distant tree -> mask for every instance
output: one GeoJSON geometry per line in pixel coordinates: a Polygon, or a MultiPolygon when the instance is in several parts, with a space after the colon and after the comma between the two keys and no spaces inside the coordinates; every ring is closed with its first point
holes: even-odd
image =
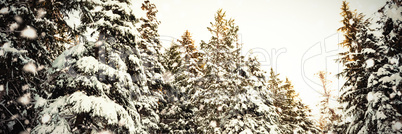
{"type": "Polygon", "coordinates": [[[277,108],[277,112],[279,116],[279,123],[282,133],[316,133],[320,132],[314,121],[311,118],[311,110],[304,104],[301,101],[298,97],[298,95],[293,88],[293,86],[287,77],[284,85],[278,77],[280,75],[275,73],[271,67],[270,78],[267,84],[268,88],[272,91],[273,95],[273,105],[277,108]]]}
{"type": "Polygon", "coordinates": [[[171,75],[173,75],[177,73],[181,70],[184,63],[182,56],[181,58],[182,52],[179,50],[181,50],[181,46],[178,44],[174,42],[172,42],[171,45],[166,51],[163,55],[163,60],[162,64],[166,70],[166,71],[171,73],[171,75]]]}
{"type": "Polygon", "coordinates": [[[139,18],[140,27],[137,29],[141,37],[139,40],[138,46],[141,56],[143,63],[144,61],[145,71],[144,69],[147,79],[147,86],[156,94],[160,94],[165,84],[162,76],[166,71],[161,63],[162,59],[161,46],[159,38],[158,27],[161,22],[157,20],[156,15],[158,11],[155,4],[151,3],[149,0],[145,0],[142,4],[141,8],[146,12],[146,18],[139,18]]]}
{"type": "Polygon", "coordinates": [[[331,99],[336,100],[338,100],[338,97],[336,97],[332,94],[333,90],[331,89],[330,88],[331,81],[327,79],[327,77],[328,73],[324,71],[319,71],[317,74],[322,84],[323,90],[322,99],[318,105],[320,108],[320,117],[318,121],[319,125],[320,128],[323,133],[327,133],[331,131],[332,131],[334,125],[337,125],[340,120],[340,116],[337,109],[337,106],[331,106],[330,104],[331,99]]]}

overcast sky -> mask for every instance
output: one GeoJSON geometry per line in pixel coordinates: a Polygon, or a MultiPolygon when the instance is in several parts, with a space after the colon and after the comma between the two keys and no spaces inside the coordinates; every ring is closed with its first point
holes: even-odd
{"type": "MultiPolygon", "coordinates": [[[[338,82],[334,75],[342,69],[332,60],[337,58],[337,54],[340,50],[336,44],[343,39],[342,35],[337,33],[337,29],[342,26],[340,13],[342,0],[251,0],[250,1],[242,0],[153,0],[159,10],[157,17],[161,22],[159,29],[159,33],[164,46],[168,48],[172,40],[176,40],[188,29],[192,34],[197,46],[201,40],[208,41],[211,35],[207,28],[213,20],[217,10],[221,8],[226,11],[227,17],[233,18],[240,29],[239,34],[244,47],[242,54],[248,56],[251,49],[259,57],[264,69],[268,71],[271,67],[284,78],[287,77],[291,80],[303,101],[316,111],[315,105],[318,103],[320,94],[317,92],[322,90],[319,84],[319,79],[314,74],[321,70],[327,71],[332,73],[329,77],[333,82],[332,87],[335,91],[339,89],[338,82]]],[[[375,12],[386,3],[382,0],[349,0],[351,9],[355,9],[369,16],[375,12]]]]}

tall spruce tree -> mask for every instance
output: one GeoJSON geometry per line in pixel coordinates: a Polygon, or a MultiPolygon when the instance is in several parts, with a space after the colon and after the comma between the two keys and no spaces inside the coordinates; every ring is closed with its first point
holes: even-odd
{"type": "Polygon", "coordinates": [[[45,79],[46,73],[45,71],[51,62],[64,48],[62,44],[69,41],[69,36],[65,33],[72,30],[67,27],[63,27],[67,24],[63,20],[62,11],[68,11],[69,9],[63,7],[61,3],[55,3],[44,1],[35,1],[29,2],[4,0],[0,4],[1,9],[0,18],[0,97],[0,125],[1,133],[19,133],[23,131],[28,132],[37,124],[36,120],[37,112],[33,106],[35,102],[33,98],[41,90],[39,86],[45,79]]]}
{"type": "Polygon", "coordinates": [[[162,59],[162,54],[160,51],[162,47],[160,43],[158,30],[158,26],[161,22],[157,20],[156,15],[158,11],[155,4],[151,3],[149,0],[145,0],[142,4],[141,8],[147,13],[145,18],[142,17],[139,19],[140,27],[137,29],[141,37],[139,40],[138,46],[141,56],[142,60],[144,63],[145,68],[145,72],[147,79],[147,86],[153,91],[155,95],[159,95],[161,100],[162,99],[161,95],[161,91],[164,89],[165,83],[162,76],[166,71],[161,63],[162,59]]]}
{"type": "Polygon", "coordinates": [[[378,12],[381,18],[377,22],[380,26],[375,30],[381,32],[381,34],[376,36],[378,40],[374,44],[377,49],[365,48],[361,51],[372,54],[364,55],[369,61],[373,61],[373,63],[366,62],[365,67],[370,72],[367,82],[367,87],[369,91],[366,96],[367,102],[367,109],[364,114],[364,126],[358,131],[365,133],[402,133],[402,96],[401,92],[402,86],[402,63],[401,65],[402,57],[402,42],[401,38],[402,34],[402,11],[402,1],[398,0],[396,1],[387,1],[385,5],[378,12]]]}
{"type": "Polygon", "coordinates": [[[367,105],[363,105],[367,102],[366,98],[366,94],[368,93],[367,85],[368,73],[362,73],[366,71],[363,65],[366,61],[361,51],[363,47],[370,47],[374,39],[369,35],[367,33],[369,22],[368,20],[364,20],[363,15],[350,10],[347,2],[344,0],[341,10],[342,10],[341,14],[343,17],[342,23],[345,25],[337,30],[344,33],[345,40],[338,45],[342,46],[349,50],[340,54],[341,58],[340,57],[337,61],[347,67],[337,76],[341,76],[347,80],[341,89],[341,94],[340,103],[344,105],[343,110],[344,110],[343,119],[342,123],[337,125],[336,130],[341,133],[357,133],[356,128],[362,126],[362,120],[364,120],[364,113],[367,109],[367,105]]]}
{"type": "Polygon", "coordinates": [[[156,131],[158,128],[159,117],[155,110],[158,100],[146,86],[147,80],[138,49],[138,34],[137,30],[134,26],[136,21],[132,8],[132,4],[128,1],[67,1],[76,4],[79,8],[75,10],[81,13],[80,24],[77,28],[79,37],[72,48],[65,51],[53,62],[52,67],[48,71],[50,75],[47,80],[41,87],[46,90],[44,94],[35,97],[36,101],[35,108],[41,111],[38,118],[40,120],[39,125],[33,129],[33,133],[91,133],[103,131],[107,131],[119,133],[143,133],[156,131]],[[93,31],[88,37],[83,34],[93,31]],[[88,41],[95,38],[96,42],[88,41]]]}
{"type": "MultiPolygon", "coordinates": [[[[369,27],[372,26],[368,21],[357,21],[357,26],[353,28],[357,30],[354,40],[346,41],[356,45],[347,46],[351,49],[346,53],[352,53],[356,55],[356,59],[348,60],[339,59],[347,68],[340,74],[347,78],[343,91],[341,102],[345,104],[343,122],[342,127],[346,129],[338,129],[342,133],[401,133],[401,109],[400,88],[400,82],[401,78],[400,69],[400,58],[401,52],[400,48],[401,22],[400,1],[387,1],[386,5],[380,9],[377,14],[380,19],[376,22],[379,26],[372,32],[369,27]]],[[[345,30],[345,37],[350,33],[345,30]]],[[[348,27],[346,22],[344,27],[348,27]]]]}
{"type": "MultiPolygon", "coordinates": [[[[178,58],[172,59],[170,63],[174,66],[174,70],[171,70],[175,78],[173,83],[174,87],[174,93],[172,97],[174,98],[170,105],[165,108],[161,113],[166,119],[165,124],[167,124],[166,131],[177,133],[194,133],[195,131],[194,121],[193,114],[193,106],[190,100],[190,98],[199,87],[197,84],[202,73],[199,67],[198,62],[199,53],[195,46],[194,41],[191,37],[190,32],[186,31],[182,36],[181,40],[176,40],[181,44],[172,46],[178,49],[173,51],[178,53],[178,58]]],[[[167,53],[173,53],[168,51],[167,53]]]]}
{"type": "Polygon", "coordinates": [[[270,115],[272,111],[271,107],[264,102],[260,93],[251,86],[239,72],[236,60],[241,61],[243,60],[241,59],[232,60],[241,56],[234,55],[236,52],[238,26],[234,25],[234,20],[225,18],[226,14],[220,8],[215,17],[215,22],[211,22],[211,27],[207,27],[213,36],[207,44],[203,40],[200,47],[205,53],[204,59],[206,62],[204,74],[201,82],[200,89],[196,91],[192,98],[192,102],[195,106],[194,120],[196,127],[196,132],[201,133],[274,133],[278,131],[277,127],[273,122],[270,115]]]}
{"type": "Polygon", "coordinates": [[[316,133],[320,132],[314,121],[311,118],[311,111],[306,105],[302,103],[292,85],[290,81],[286,77],[286,80],[283,85],[282,82],[278,77],[280,75],[275,73],[271,67],[270,78],[267,84],[269,89],[272,91],[274,100],[273,99],[273,103],[277,108],[277,112],[279,116],[279,123],[282,133],[316,133]]]}

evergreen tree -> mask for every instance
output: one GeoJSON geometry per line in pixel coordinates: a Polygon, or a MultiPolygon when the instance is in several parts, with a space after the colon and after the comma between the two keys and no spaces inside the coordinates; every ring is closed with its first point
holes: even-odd
{"type": "Polygon", "coordinates": [[[145,72],[147,79],[147,86],[154,92],[155,96],[160,96],[159,100],[162,99],[161,92],[165,84],[162,76],[165,72],[163,65],[161,63],[162,59],[162,55],[160,51],[161,47],[162,47],[159,40],[158,27],[160,23],[156,18],[156,14],[158,11],[155,4],[151,3],[149,0],[145,0],[141,7],[146,13],[146,18],[139,18],[140,27],[137,29],[141,37],[138,44],[141,57],[145,67],[145,72]]]}
{"type": "Polygon", "coordinates": [[[344,115],[342,123],[337,125],[336,130],[341,133],[357,133],[357,131],[348,128],[355,128],[363,125],[361,120],[364,120],[364,113],[367,109],[366,105],[363,105],[367,102],[366,98],[366,94],[368,93],[367,85],[368,73],[363,73],[366,71],[363,65],[366,61],[368,59],[364,57],[364,53],[362,53],[362,49],[365,47],[371,48],[374,40],[371,35],[368,34],[368,30],[369,20],[363,20],[364,15],[356,13],[356,11],[350,11],[347,1],[344,1],[341,10],[342,10],[341,14],[344,18],[341,22],[345,25],[337,30],[344,33],[345,40],[339,44],[349,50],[345,52],[340,54],[341,57],[337,61],[347,67],[340,73],[337,75],[346,78],[346,82],[341,89],[341,94],[340,103],[344,105],[343,109],[344,115]]]}
{"type": "MultiPolygon", "coordinates": [[[[198,88],[198,81],[202,75],[202,71],[199,65],[199,55],[198,51],[195,46],[194,41],[191,37],[190,32],[186,31],[182,36],[181,40],[176,40],[181,44],[176,46],[172,46],[182,51],[179,52],[180,58],[173,58],[171,63],[176,67],[171,72],[175,75],[174,85],[175,89],[174,93],[174,102],[171,102],[172,104],[162,111],[162,112],[168,120],[175,120],[172,122],[167,122],[168,126],[167,130],[174,133],[195,133],[193,117],[193,105],[191,104],[189,99],[194,93],[198,88]],[[175,66],[179,64],[181,66],[175,66]]],[[[173,52],[168,51],[169,54],[173,52]]]]}
{"type": "Polygon", "coordinates": [[[331,90],[329,84],[330,86],[331,81],[327,79],[327,72],[323,71],[319,71],[318,74],[320,80],[322,84],[323,90],[322,99],[318,105],[320,108],[320,117],[318,121],[319,125],[320,128],[323,133],[327,133],[333,130],[333,126],[337,125],[338,124],[340,120],[340,116],[337,112],[339,111],[333,107],[335,106],[330,106],[330,103],[331,99],[338,99],[338,98],[333,96],[332,93],[333,90],[332,89],[331,90]]]}
{"type": "Polygon", "coordinates": [[[380,26],[375,30],[383,32],[377,36],[378,39],[374,45],[375,45],[377,49],[364,48],[363,51],[369,53],[373,52],[373,56],[369,54],[364,57],[375,62],[371,65],[367,61],[365,66],[370,73],[367,82],[367,87],[369,91],[366,96],[367,102],[367,110],[364,114],[364,124],[359,131],[365,133],[402,133],[402,96],[401,92],[402,86],[402,66],[401,62],[402,56],[402,43],[401,39],[402,31],[401,6],[402,1],[387,1],[386,5],[379,10],[380,20],[377,22],[380,26]]]}
{"type": "Polygon", "coordinates": [[[298,95],[293,88],[293,86],[287,77],[284,85],[278,77],[280,75],[275,73],[271,67],[270,78],[268,81],[268,88],[272,91],[273,95],[273,104],[277,107],[277,111],[279,115],[279,123],[282,133],[318,133],[320,130],[316,127],[315,122],[311,119],[311,110],[304,104],[301,101],[298,97],[298,95]]]}
{"type": "Polygon", "coordinates": [[[225,17],[225,12],[218,10],[215,20],[208,29],[213,35],[208,43],[202,41],[201,48],[205,53],[204,59],[206,63],[203,77],[199,88],[192,97],[192,102],[195,106],[194,121],[197,127],[195,132],[202,133],[274,133],[279,131],[271,118],[272,107],[264,103],[260,92],[253,89],[253,88],[238,71],[238,63],[243,59],[233,59],[241,57],[234,55],[236,52],[238,26],[234,25],[234,20],[232,19],[227,20],[225,17]]]}
{"type": "Polygon", "coordinates": [[[36,123],[35,119],[37,115],[34,105],[34,97],[40,90],[39,85],[44,81],[46,74],[45,70],[49,65],[54,57],[64,50],[63,43],[69,42],[69,37],[64,33],[72,30],[67,27],[62,27],[67,24],[62,20],[61,9],[68,11],[66,8],[60,8],[63,4],[41,1],[26,2],[5,0],[0,3],[1,10],[0,17],[0,89],[0,125],[1,133],[19,133],[23,131],[29,132],[36,123]],[[63,36],[63,39],[58,38],[63,36]]]}
{"type": "Polygon", "coordinates": [[[181,46],[178,44],[174,42],[172,42],[171,45],[166,51],[163,55],[163,60],[162,64],[166,70],[166,72],[170,72],[172,76],[173,75],[179,72],[181,69],[184,63],[183,62],[183,58],[181,57],[182,53],[180,50],[181,50],[181,46]]]}
{"type": "Polygon", "coordinates": [[[77,34],[81,36],[79,41],[75,43],[73,47],[63,52],[52,64],[52,68],[48,69],[49,76],[46,82],[42,85],[42,89],[47,90],[40,96],[35,96],[36,101],[35,108],[41,111],[38,118],[40,120],[39,125],[33,129],[33,133],[90,133],[102,131],[110,131],[118,133],[143,133],[156,131],[158,128],[159,117],[154,109],[157,105],[158,99],[156,99],[146,85],[146,78],[145,73],[139,53],[137,42],[137,30],[134,26],[136,21],[132,9],[131,3],[127,1],[68,1],[78,5],[78,11],[82,14],[77,34]],[[88,36],[82,36],[89,31],[94,31],[88,36]],[[96,42],[88,41],[96,37],[96,42]]]}
{"type": "Polygon", "coordinates": [[[198,86],[198,81],[200,81],[200,77],[203,76],[202,70],[199,65],[199,60],[200,54],[196,48],[194,41],[191,37],[191,33],[187,31],[182,35],[182,39],[177,41],[180,42],[182,48],[183,48],[184,52],[182,52],[184,63],[182,69],[180,73],[179,78],[188,78],[186,79],[179,79],[178,82],[179,86],[185,88],[180,91],[191,96],[195,91],[195,90],[198,86]]]}
{"type": "MultiPolygon", "coordinates": [[[[341,75],[347,78],[341,100],[341,102],[346,104],[344,108],[344,121],[341,127],[346,128],[345,130],[342,129],[338,130],[342,133],[401,133],[401,120],[401,105],[400,94],[400,69],[399,58],[401,54],[400,45],[401,43],[399,38],[401,34],[400,22],[400,14],[399,10],[401,1],[388,1],[386,5],[380,9],[378,13],[380,19],[377,22],[379,26],[374,32],[369,29],[370,23],[366,21],[357,22],[355,40],[348,41],[358,45],[349,46],[351,50],[347,53],[353,53],[358,57],[348,61],[340,59],[346,68],[341,75]],[[383,33],[377,34],[378,30],[383,33]]],[[[347,31],[344,35],[348,35],[347,31]]]]}
{"type": "Polygon", "coordinates": [[[172,85],[172,88],[165,94],[167,101],[166,106],[162,109],[160,113],[161,119],[161,133],[194,133],[194,126],[190,127],[189,125],[189,121],[192,117],[192,111],[189,110],[189,105],[187,100],[180,99],[188,97],[190,96],[184,92],[180,89],[185,88],[178,82],[184,79],[188,79],[191,77],[185,77],[182,75],[184,68],[184,62],[182,55],[183,55],[182,46],[172,41],[172,46],[165,52],[164,56],[164,60],[162,63],[166,69],[166,74],[168,78],[166,79],[168,83],[172,85]]]}

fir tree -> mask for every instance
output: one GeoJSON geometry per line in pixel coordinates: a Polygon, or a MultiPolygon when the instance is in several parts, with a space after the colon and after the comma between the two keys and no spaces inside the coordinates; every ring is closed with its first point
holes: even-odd
{"type": "MultiPolygon", "coordinates": [[[[375,48],[374,56],[370,55],[365,55],[365,58],[369,58],[375,63],[371,64],[367,62],[365,66],[370,73],[367,82],[367,87],[369,91],[366,96],[367,102],[367,110],[364,114],[364,124],[359,131],[365,133],[402,133],[402,101],[401,97],[402,81],[402,66],[401,62],[402,54],[402,44],[401,37],[402,33],[401,10],[401,5],[402,1],[398,0],[399,1],[389,1],[379,10],[380,20],[376,22],[380,25],[376,30],[383,32],[377,36],[378,39],[375,44],[375,48]]],[[[372,52],[370,48],[364,48],[363,52],[372,52]]]]}
{"type": "Polygon", "coordinates": [[[337,125],[336,130],[341,133],[357,133],[357,131],[349,129],[350,128],[355,128],[359,126],[363,126],[361,120],[365,119],[363,114],[367,109],[366,105],[363,105],[368,101],[365,99],[368,92],[367,85],[368,73],[362,73],[366,71],[363,65],[368,58],[365,58],[362,52],[363,48],[372,46],[374,40],[371,35],[368,34],[368,29],[369,21],[363,19],[364,15],[356,13],[356,11],[350,11],[347,1],[344,1],[341,10],[342,10],[341,15],[345,18],[341,21],[345,25],[337,30],[345,33],[344,34],[345,40],[339,44],[349,50],[345,52],[340,54],[341,57],[337,61],[347,67],[340,73],[337,75],[346,78],[346,82],[341,89],[341,93],[340,104],[347,104],[343,107],[344,113],[344,118],[342,123],[337,125]],[[353,116],[353,120],[349,120],[351,116],[353,116]],[[349,125],[350,127],[345,127],[349,125]],[[346,128],[350,130],[346,130],[346,128]]]}
{"type": "Polygon", "coordinates": [[[310,119],[311,117],[311,110],[304,104],[301,101],[298,97],[298,95],[293,88],[293,86],[287,77],[284,85],[278,77],[280,75],[275,73],[271,67],[270,78],[267,84],[269,89],[273,92],[273,102],[274,106],[276,106],[279,117],[279,122],[280,128],[282,133],[318,133],[319,129],[316,126],[314,121],[310,119]]]}
{"type": "Polygon", "coordinates": [[[163,65],[161,64],[162,58],[162,54],[160,53],[161,45],[159,39],[158,28],[159,22],[156,17],[158,11],[155,4],[151,3],[149,0],[145,0],[141,7],[146,13],[146,18],[139,18],[140,27],[137,29],[141,37],[138,44],[141,57],[145,67],[145,72],[147,79],[147,86],[156,94],[160,94],[165,84],[162,76],[165,72],[163,65]]]}
{"type": "Polygon", "coordinates": [[[400,22],[400,18],[394,16],[400,16],[400,12],[391,12],[399,10],[401,1],[388,1],[386,5],[380,9],[378,13],[380,19],[376,22],[380,25],[374,32],[368,28],[372,25],[366,21],[358,23],[356,37],[352,42],[359,45],[349,46],[356,50],[350,49],[349,53],[353,53],[359,57],[353,60],[343,62],[346,68],[342,73],[344,77],[349,78],[345,84],[344,88],[344,92],[341,97],[341,102],[346,104],[344,108],[344,121],[341,127],[347,128],[339,131],[343,133],[401,133],[401,108],[400,94],[400,66],[399,62],[400,52],[400,38],[401,33],[400,22]],[[381,34],[377,34],[376,31],[381,31],[381,34]]]}
{"type": "Polygon", "coordinates": [[[331,94],[333,90],[330,88],[331,81],[327,79],[327,72],[323,71],[319,71],[318,74],[317,74],[322,84],[323,89],[322,98],[322,99],[318,105],[320,108],[320,117],[318,121],[319,125],[320,128],[323,133],[327,133],[333,130],[333,126],[337,125],[338,124],[340,120],[340,115],[336,112],[338,112],[338,109],[336,109],[332,106],[330,106],[331,99],[335,99],[338,100],[338,98],[331,94]]]}
{"type": "Polygon", "coordinates": [[[174,42],[172,42],[171,45],[166,51],[163,55],[164,60],[163,61],[162,63],[167,72],[170,72],[172,76],[173,75],[179,72],[181,69],[184,63],[183,62],[183,58],[181,57],[182,53],[180,50],[181,46],[178,44],[174,42]]]}
{"type": "MultiPolygon", "coordinates": [[[[190,32],[186,31],[182,36],[181,40],[176,40],[181,44],[179,45],[171,46],[181,50],[179,53],[180,57],[172,59],[174,61],[170,62],[176,67],[172,72],[175,78],[174,82],[174,98],[174,102],[171,102],[172,104],[162,111],[162,114],[166,115],[166,118],[171,118],[167,120],[174,120],[167,123],[169,128],[167,128],[170,132],[177,133],[195,133],[195,128],[193,118],[193,106],[190,102],[189,98],[193,95],[198,88],[199,88],[198,83],[202,75],[202,71],[199,65],[199,55],[198,51],[195,46],[194,41],[191,37],[190,32]],[[181,66],[175,66],[179,64],[181,66]]],[[[168,51],[167,53],[173,53],[168,51]]]]}
{"type": "Polygon", "coordinates": [[[255,90],[248,82],[245,77],[241,76],[238,65],[241,64],[242,59],[233,59],[241,57],[238,55],[234,55],[238,49],[236,48],[237,42],[237,36],[238,26],[234,25],[234,20],[232,19],[227,20],[225,17],[225,12],[218,10],[215,20],[208,29],[213,35],[208,43],[202,41],[201,48],[205,53],[204,59],[206,62],[204,74],[201,82],[200,89],[196,91],[192,98],[192,102],[195,106],[194,120],[196,127],[196,132],[201,133],[270,133],[274,133],[278,131],[278,129],[271,117],[272,110],[270,106],[264,103],[261,92],[255,90]]]}
{"type": "Polygon", "coordinates": [[[50,74],[46,82],[42,85],[42,89],[46,89],[45,94],[35,97],[36,101],[35,108],[41,110],[38,119],[40,120],[39,125],[33,129],[33,133],[90,133],[104,131],[109,131],[119,133],[143,133],[156,131],[158,128],[159,117],[154,109],[157,105],[158,100],[147,87],[145,73],[138,51],[137,38],[137,30],[134,26],[136,21],[132,9],[131,3],[127,1],[79,1],[74,4],[80,5],[78,11],[82,13],[81,24],[76,28],[79,29],[77,34],[81,36],[72,48],[65,51],[53,62],[52,67],[48,71],[50,74]],[[85,32],[94,31],[88,36],[83,36],[85,32]],[[89,40],[96,39],[96,43],[89,40]]]}
{"type": "Polygon", "coordinates": [[[63,4],[40,1],[27,2],[6,0],[1,2],[0,5],[2,12],[0,15],[0,66],[0,99],[3,101],[0,101],[0,128],[3,133],[19,133],[23,131],[29,132],[37,123],[35,119],[38,114],[33,106],[34,102],[34,98],[40,89],[39,85],[44,81],[46,74],[45,70],[51,62],[64,48],[62,44],[68,42],[70,38],[65,34],[72,29],[65,27],[66,23],[62,21],[61,10],[67,11],[70,9],[60,8],[63,4]],[[64,39],[57,38],[64,37],[64,39]]]}

